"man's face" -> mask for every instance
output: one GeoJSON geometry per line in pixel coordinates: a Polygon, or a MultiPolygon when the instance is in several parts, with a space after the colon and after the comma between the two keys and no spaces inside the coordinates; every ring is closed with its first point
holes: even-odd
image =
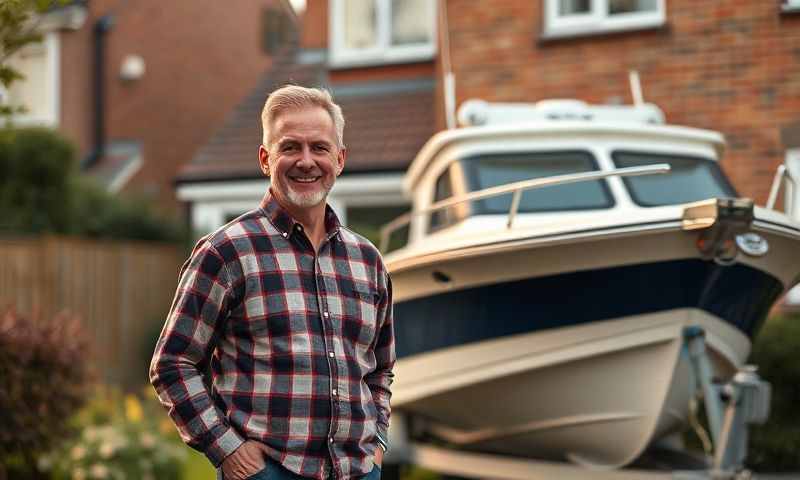
{"type": "Polygon", "coordinates": [[[276,118],[272,126],[269,150],[262,146],[259,150],[259,158],[262,170],[271,177],[272,190],[278,201],[290,208],[308,209],[324,202],[336,179],[344,167],[345,151],[338,148],[333,120],[323,107],[308,107],[303,109],[285,111],[276,118]]]}

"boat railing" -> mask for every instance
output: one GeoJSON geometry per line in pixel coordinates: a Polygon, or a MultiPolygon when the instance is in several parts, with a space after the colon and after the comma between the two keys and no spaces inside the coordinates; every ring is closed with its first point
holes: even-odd
{"type": "Polygon", "coordinates": [[[508,213],[507,228],[511,229],[517,215],[522,193],[529,190],[558,185],[598,180],[614,176],[626,177],[635,176],[668,173],[671,169],[669,164],[664,163],[654,165],[620,168],[607,171],[597,171],[566,174],[520,181],[492,187],[449,198],[436,202],[425,208],[417,209],[400,216],[383,226],[380,231],[380,250],[385,253],[389,246],[389,241],[392,234],[404,226],[409,225],[415,217],[432,213],[463,203],[490,198],[506,194],[512,194],[512,201],[508,213]]]}

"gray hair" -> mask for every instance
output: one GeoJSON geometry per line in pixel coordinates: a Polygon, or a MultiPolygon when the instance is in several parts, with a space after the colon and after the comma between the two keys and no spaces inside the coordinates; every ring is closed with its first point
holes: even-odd
{"type": "Polygon", "coordinates": [[[286,85],[270,93],[265,103],[261,116],[263,132],[262,140],[265,146],[270,147],[270,131],[277,117],[284,111],[310,107],[320,107],[326,110],[333,121],[337,136],[338,148],[344,149],[343,134],[345,122],[340,106],[333,102],[332,96],[328,90],[316,88],[308,88],[295,85],[286,85]]]}

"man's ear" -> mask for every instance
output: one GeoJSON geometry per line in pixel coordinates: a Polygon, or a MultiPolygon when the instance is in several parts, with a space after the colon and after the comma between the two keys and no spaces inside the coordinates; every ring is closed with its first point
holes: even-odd
{"type": "Polygon", "coordinates": [[[269,151],[263,144],[259,146],[258,155],[259,162],[261,171],[266,177],[270,177],[269,162],[269,151]]]}
{"type": "Polygon", "coordinates": [[[341,174],[344,168],[347,154],[347,152],[346,148],[341,148],[337,156],[337,176],[341,174]]]}

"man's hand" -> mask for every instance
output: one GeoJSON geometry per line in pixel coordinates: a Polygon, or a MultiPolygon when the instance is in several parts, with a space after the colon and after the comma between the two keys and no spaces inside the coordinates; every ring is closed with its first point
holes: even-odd
{"type": "Polygon", "coordinates": [[[383,449],[379,446],[375,449],[374,460],[374,464],[378,466],[379,468],[382,466],[382,462],[384,453],[383,449]]]}
{"type": "Polygon", "coordinates": [[[221,465],[223,474],[225,480],[244,480],[264,469],[266,465],[265,457],[266,453],[266,447],[260,442],[253,440],[247,440],[236,450],[232,454],[225,458],[221,465]]]}

